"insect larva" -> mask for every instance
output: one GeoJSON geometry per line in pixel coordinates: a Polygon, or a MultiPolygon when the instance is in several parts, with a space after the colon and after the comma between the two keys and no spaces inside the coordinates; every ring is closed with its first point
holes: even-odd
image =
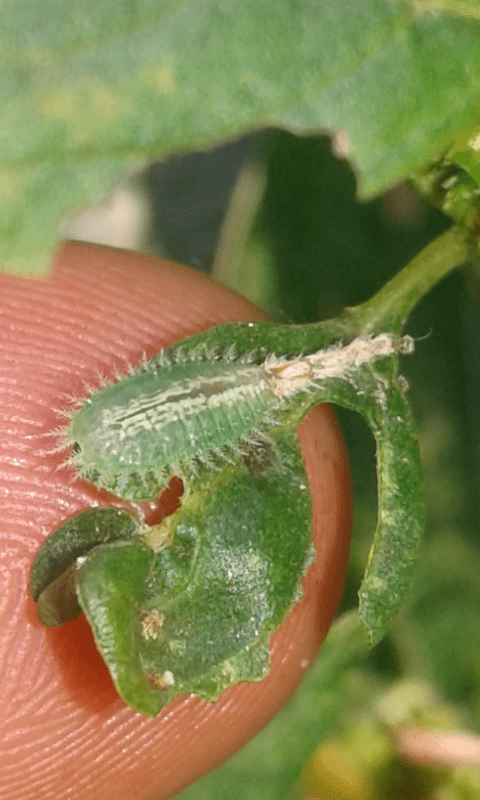
{"type": "Polygon", "coordinates": [[[339,378],[347,380],[352,369],[383,356],[411,350],[411,338],[396,339],[386,333],[375,337],[359,337],[346,346],[336,346],[290,360],[269,356],[260,363],[248,363],[244,357],[235,360],[230,348],[216,360],[199,360],[194,350],[189,356],[181,351],[173,354],[173,363],[166,357],[158,357],[118,382],[92,394],[72,416],[65,440],[72,445],[73,465],[82,476],[127,499],[140,501],[155,497],[172,473],[180,474],[196,461],[212,467],[216,460],[228,460],[232,454],[244,454],[250,441],[255,449],[265,429],[275,424],[289,397],[309,389],[323,379],[339,378]]]}
{"type": "Polygon", "coordinates": [[[73,463],[81,475],[128,499],[143,500],[156,495],[169,474],[193,458],[211,461],[213,455],[223,458],[255,429],[261,427],[264,419],[269,419],[282,403],[272,391],[262,366],[235,362],[185,361],[164,366],[151,371],[141,371],[95,393],[73,415],[67,433],[67,442],[73,445],[73,463]]]}

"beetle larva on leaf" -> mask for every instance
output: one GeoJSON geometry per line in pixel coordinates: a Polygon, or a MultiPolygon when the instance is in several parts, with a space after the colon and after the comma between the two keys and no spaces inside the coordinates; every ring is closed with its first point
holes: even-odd
{"type": "Polygon", "coordinates": [[[338,378],[348,380],[349,371],[378,358],[398,352],[411,352],[412,344],[410,337],[399,339],[384,334],[376,337],[359,337],[345,347],[334,346],[310,355],[287,359],[271,355],[257,363],[246,363],[242,356],[235,360],[231,349],[217,355],[217,360],[199,360],[196,349],[184,352],[185,345],[178,348],[177,360],[157,357],[144,367],[114,384],[93,393],[73,415],[66,436],[66,442],[72,445],[74,466],[80,475],[126,499],[140,501],[152,498],[159,492],[169,475],[181,474],[192,458],[211,466],[242,450],[239,445],[259,440],[262,431],[278,422],[279,412],[286,407],[289,398],[304,393],[319,381],[338,378]]]}
{"type": "Polygon", "coordinates": [[[253,431],[263,428],[282,404],[272,391],[262,366],[229,361],[198,361],[194,360],[164,365],[151,371],[140,371],[92,395],[72,417],[66,440],[73,446],[73,464],[80,474],[126,499],[139,501],[149,499],[158,493],[169,474],[182,473],[182,466],[195,458],[208,464],[214,460],[225,460],[239,442],[253,437],[253,431]]]}
{"type": "Polygon", "coordinates": [[[156,527],[143,526],[129,511],[94,509],[78,515],[51,534],[36,556],[31,573],[31,590],[43,623],[56,626],[84,611],[119,693],[133,708],[153,716],[176,695],[190,692],[214,702],[228,686],[242,681],[260,681],[269,669],[269,638],[301,595],[301,581],[314,556],[311,535],[311,499],[296,428],[314,404],[328,399],[354,407],[354,398],[385,384],[384,376],[375,372],[377,359],[413,350],[412,339],[385,334],[358,337],[346,345],[331,343],[318,350],[318,333],[297,329],[297,339],[307,351],[292,356],[290,328],[263,324],[219,326],[170,347],[126,377],[91,394],[72,414],[64,439],[72,449],[71,462],[79,474],[125,499],[139,502],[155,497],[174,473],[182,478],[185,490],[180,508],[156,527]],[[307,347],[316,336],[317,347],[307,347]],[[369,378],[362,384],[362,369],[369,378]]]}

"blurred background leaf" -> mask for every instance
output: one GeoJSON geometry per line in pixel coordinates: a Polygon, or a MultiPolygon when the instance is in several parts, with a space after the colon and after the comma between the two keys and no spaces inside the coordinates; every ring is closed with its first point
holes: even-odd
{"type": "Polygon", "coordinates": [[[298,133],[341,129],[336,145],[351,158],[358,171],[362,194],[377,192],[400,179],[451,142],[460,131],[471,128],[479,115],[480,69],[479,1],[436,3],[432,13],[428,2],[401,0],[305,0],[283,4],[272,0],[176,0],[82,0],[73,8],[56,0],[3,0],[0,39],[0,80],[2,100],[0,182],[2,199],[0,263],[8,270],[29,274],[44,270],[54,243],[59,220],[71,209],[101,200],[107,186],[158,153],[191,150],[268,126],[281,126],[298,133]]]}

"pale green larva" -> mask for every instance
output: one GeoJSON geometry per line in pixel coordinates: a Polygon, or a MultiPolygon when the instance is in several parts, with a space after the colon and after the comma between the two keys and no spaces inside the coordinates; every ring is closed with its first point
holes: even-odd
{"type": "Polygon", "coordinates": [[[271,355],[255,363],[252,354],[236,359],[231,348],[222,353],[211,354],[209,359],[199,359],[196,350],[176,353],[177,360],[171,363],[168,356],[158,357],[118,382],[92,394],[73,415],[66,436],[67,443],[72,445],[74,466],[80,475],[126,499],[141,501],[155,497],[170,475],[199,463],[210,465],[233,458],[239,453],[253,452],[261,446],[263,431],[277,423],[279,414],[289,398],[311,389],[317,381],[335,378],[346,378],[353,369],[374,359],[411,348],[409,336],[397,341],[387,334],[375,337],[359,337],[345,347],[334,346],[309,355],[288,360],[271,355]]]}
{"type": "Polygon", "coordinates": [[[162,366],[151,371],[140,371],[92,395],[73,416],[67,434],[67,441],[73,444],[73,463],[80,474],[125,498],[145,501],[157,493],[170,473],[182,471],[182,466],[195,460],[209,464],[234,457],[235,448],[242,442],[245,448],[268,422],[273,423],[272,417],[282,402],[273,392],[262,366],[235,361],[214,361],[186,361],[162,366]]]}

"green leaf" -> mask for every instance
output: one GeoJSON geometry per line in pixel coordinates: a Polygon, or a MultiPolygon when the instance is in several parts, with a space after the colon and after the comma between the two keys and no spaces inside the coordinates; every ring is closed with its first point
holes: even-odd
{"type": "Polygon", "coordinates": [[[412,579],[424,531],[423,483],[420,459],[412,417],[405,394],[407,383],[398,373],[398,357],[390,358],[379,359],[371,364],[364,364],[350,375],[349,381],[335,379],[323,381],[313,395],[313,402],[328,401],[356,411],[365,418],[373,433],[377,448],[378,515],[376,530],[367,568],[359,592],[359,614],[373,646],[385,635],[393,617],[399,610],[412,579]]]}
{"type": "Polygon", "coordinates": [[[368,632],[371,644],[377,643],[386,633],[392,618],[400,608],[411,582],[417,561],[424,530],[423,483],[421,466],[411,413],[401,387],[390,386],[377,395],[377,404],[366,411],[365,415],[373,430],[377,446],[378,522],[367,568],[359,592],[359,615],[368,632]]]}
{"type": "MultiPolygon", "coordinates": [[[[83,558],[78,558],[74,520],[53,534],[36,559],[38,575],[32,582],[34,597],[77,557],[77,592],[99,648],[125,701],[141,712],[154,715],[176,695],[192,692],[208,700],[216,700],[227,686],[246,680],[261,680],[268,669],[268,640],[298,597],[299,584],[311,557],[311,508],[304,468],[295,429],[313,405],[327,400],[363,414],[377,439],[378,523],[370,558],[360,592],[359,615],[372,645],[383,636],[410,583],[423,531],[422,475],[411,416],[405,396],[406,382],[398,373],[398,354],[412,353],[413,339],[398,334],[408,313],[420,296],[470,251],[462,229],[452,228],[432,243],[372,298],[335,319],[309,325],[286,326],[273,323],[224,324],[192,336],[160,352],[131,376],[94,394],[97,407],[108,408],[107,423],[123,417],[134,380],[137,399],[157,386],[171,425],[179,444],[174,460],[185,489],[181,508],[161,524],[139,533],[135,520],[114,518],[113,533],[103,529],[99,509],[89,514],[100,530],[88,531],[87,513],[78,518],[78,531],[86,526],[86,544],[80,543],[83,558]],[[228,440],[217,436],[232,412],[222,386],[238,365],[280,404],[256,403],[249,434],[222,450],[228,440]],[[194,399],[209,359],[219,367],[215,373],[217,383],[213,430],[207,430],[207,441],[191,454],[191,436],[185,437],[185,405],[178,407],[177,394],[194,399]],[[73,539],[63,545],[64,532],[73,539]]],[[[118,446],[115,427],[107,428],[87,412],[72,438],[77,458],[85,458],[87,464],[104,464],[105,453],[92,447],[101,431],[110,458],[118,446]]],[[[168,477],[165,465],[157,476],[154,472],[155,461],[143,463],[138,456],[132,477],[145,492],[168,477]]],[[[195,401],[188,410],[190,435],[201,413],[195,401]]],[[[151,447],[159,429],[153,426],[143,445],[151,447]]],[[[129,432],[138,446],[137,427],[129,432]]],[[[118,488],[128,490],[126,476],[118,488]]],[[[92,398],[84,407],[93,408],[92,398]]]]}
{"type": "Polygon", "coordinates": [[[345,130],[349,154],[358,169],[363,193],[376,192],[406,175],[449,143],[459,130],[471,127],[478,116],[480,65],[478,2],[435,4],[434,15],[428,3],[385,0],[309,0],[300,4],[250,0],[191,0],[187,2],[141,0],[137,3],[84,0],[72,10],[55,0],[32,4],[25,0],[8,0],[2,4],[3,31],[0,35],[0,84],[2,88],[2,114],[0,180],[3,202],[0,259],[6,269],[31,273],[42,269],[55,239],[58,219],[71,208],[100,200],[107,184],[133,166],[162,152],[196,148],[264,126],[284,126],[299,133],[336,129],[345,130]]]}
{"type": "Polygon", "coordinates": [[[139,533],[139,523],[132,513],[120,508],[92,508],[74,517],[53,532],[46,540],[35,557],[30,573],[29,588],[31,596],[37,604],[37,615],[41,622],[50,627],[60,625],[68,620],[76,618],[81,610],[75,597],[74,570],[76,559],[88,553],[90,549],[100,544],[112,541],[128,539],[139,533]]]}
{"type": "Polygon", "coordinates": [[[340,618],[329,631],[317,660],[292,698],[268,725],[227,762],[192,785],[178,795],[178,800],[212,800],[219,797],[231,800],[282,800],[286,797],[298,797],[296,792],[290,792],[307,760],[312,754],[322,736],[329,732],[347,692],[349,669],[368,649],[365,633],[356,613],[349,613],[340,618]]]}
{"type": "MultiPolygon", "coordinates": [[[[298,586],[310,558],[311,511],[306,478],[295,429],[313,405],[327,400],[360,412],[366,417],[377,439],[379,479],[379,520],[371,561],[362,587],[360,614],[373,644],[382,636],[401,601],[410,580],[423,527],[418,456],[401,379],[397,379],[396,353],[412,351],[412,338],[385,334],[360,336],[349,342],[290,359],[267,356],[266,343],[282,355],[335,335],[335,331],[364,321],[361,307],[349,318],[306,326],[285,326],[265,323],[224,325],[190,337],[160,353],[136,374],[96,394],[96,405],[105,408],[114,393],[120,409],[130,395],[132,380],[149,398],[155,384],[166,399],[177,395],[179,387],[190,398],[206,358],[225,351],[225,342],[254,359],[255,345],[263,344],[255,357],[263,359],[263,391],[280,403],[274,416],[275,405],[253,404],[259,429],[222,455],[217,432],[229,421],[230,405],[224,401],[202,420],[215,419],[208,445],[197,451],[197,459],[186,458],[191,439],[185,436],[183,417],[171,415],[168,437],[176,437],[180,450],[175,457],[185,490],[181,509],[144,535],[152,550],[148,559],[143,539],[96,546],[99,541],[122,538],[122,527],[132,537],[130,519],[115,522],[114,535],[103,535],[99,518],[97,531],[86,533],[85,558],[77,561],[78,599],[90,622],[98,646],[125,701],[144,713],[155,714],[176,695],[191,692],[213,701],[232,683],[263,678],[268,669],[268,640],[298,596],[298,586]],[[123,547],[127,558],[141,559],[123,574],[123,547]]],[[[64,570],[61,528],[36,558],[47,576],[64,570]]],[[[88,418],[78,423],[72,440],[78,452],[90,464],[92,440],[92,400],[84,406],[88,418]]],[[[145,492],[161,482],[148,461],[143,477],[140,461],[131,478],[145,492]]],[[[227,380],[232,361],[218,360],[216,376],[227,380]]],[[[385,288],[376,314],[389,313],[391,296],[385,288]]],[[[188,416],[191,436],[200,411],[194,403],[188,416]]],[[[116,428],[106,431],[109,452],[117,447],[116,428]]],[[[79,546],[65,544],[67,562],[71,564],[79,546]]],[[[402,292],[410,297],[412,278],[409,272],[402,292]]],[[[119,469],[120,487],[127,491],[129,484],[119,469]]],[[[258,381],[258,364],[247,368],[258,381]]],[[[81,532],[86,515],[81,515],[77,526],[81,532]]],[[[401,294],[395,278],[393,296],[401,294]]],[[[116,473],[105,473],[104,482],[116,473]]],[[[99,464],[105,455],[100,447],[99,464]]],[[[53,605],[58,596],[54,586],[53,605]]],[[[97,525],[98,509],[92,523],[97,525]]]]}
{"type": "MultiPolygon", "coordinates": [[[[424,529],[424,519],[421,466],[412,417],[405,394],[407,384],[398,374],[398,357],[381,358],[373,355],[376,340],[367,336],[362,341],[370,355],[355,362],[354,350],[346,346],[335,351],[337,358],[348,357],[349,362],[344,371],[337,362],[337,377],[321,377],[306,397],[303,393],[289,398],[287,416],[290,423],[301,419],[312,405],[322,402],[331,402],[358,412],[366,419],[375,437],[377,446],[378,504],[378,522],[370,559],[360,591],[360,618],[367,629],[372,645],[381,639],[401,604],[412,578],[424,529]]],[[[344,326],[345,332],[351,323],[375,330],[389,328],[400,329],[415,298],[422,295],[434,275],[443,275],[465,252],[464,235],[456,229],[452,229],[432,243],[373,298],[350,312],[346,317],[306,326],[285,326],[269,323],[218,326],[188,339],[181,346],[199,353],[212,347],[225,345],[229,336],[235,338],[239,353],[261,343],[276,352],[285,353],[303,348],[308,350],[314,341],[326,343],[344,326]]],[[[395,347],[395,336],[388,340],[395,347]]],[[[357,339],[352,344],[352,348],[361,340],[357,339]]]]}
{"type": "Polygon", "coordinates": [[[264,472],[244,465],[228,466],[219,473],[206,472],[189,485],[182,507],[157,528],[149,529],[147,539],[155,551],[140,540],[103,545],[92,550],[81,564],[77,576],[79,599],[94,632],[96,643],[124,700],[140,712],[154,716],[176,695],[192,692],[209,700],[216,700],[227,687],[241,681],[262,680],[269,668],[269,638],[301,595],[300,582],[314,554],[311,539],[311,497],[296,434],[275,433],[275,462],[264,472]]]}
{"type": "Polygon", "coordinates": [[[117,688],[126,701],[146,714],[155,715],[158,711],[156,700],[146,684],[138,649],[140,635],[139,612],[145,585],[154,556],[154,551],[139,539],[95,547],[79,566],[76,575],[78,599],[92,628],[96,643],[109,669],[117,688]]]}

